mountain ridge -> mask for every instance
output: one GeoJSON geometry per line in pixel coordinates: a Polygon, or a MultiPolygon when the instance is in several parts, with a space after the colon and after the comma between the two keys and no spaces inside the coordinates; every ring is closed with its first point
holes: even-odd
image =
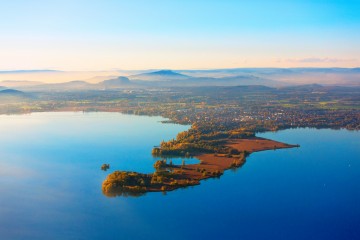
{"type": "Polygon", "coordinates": [[[161,70],[157,71],[154,71],[146,73],[138,74],[129,76],[129,79],[134,80],[142,80],[146,81],[150,80],[157,81],[176,80],[191,78],[191,76],[189,76],[170,70],[161,70]]]}

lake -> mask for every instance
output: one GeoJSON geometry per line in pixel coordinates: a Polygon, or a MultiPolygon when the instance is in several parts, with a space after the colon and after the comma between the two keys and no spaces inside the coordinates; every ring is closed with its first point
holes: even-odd
{"type": "MultiPolygon", "coordinates": [[[[102,194],[101,184],[108,174],[115,170],[152,172],[155,159],[151,155],[151,149],[161,141],[174,138],[178,132],[186,130],[189,126],[160,123],[165,119],[158,117],[136,116],[117,113],[37,113],[26,115],[0,115],[0,239],[360,239],[360,133],[343,130],[296,129],[258,134],[262,137],[293,144],[301,144],[299,148],[266,151],[252,154],[243,167],[234,171],[229,170],[221,178],[202,181],[201,185],[166,193],[149,193],[141,197],[124,197],[108,198],[102,194]],[[110,169],[106,172],[100,170],[102,163],[110,163],[110,169]]],[[[196,162],[195,158],[187,162],[196,162]]]]}

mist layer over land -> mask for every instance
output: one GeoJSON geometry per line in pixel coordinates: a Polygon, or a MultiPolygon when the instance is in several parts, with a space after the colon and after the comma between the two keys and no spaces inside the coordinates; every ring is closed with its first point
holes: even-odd
{"type": "Polygon", "coordinates": [[[188,70],[135,70],[129,71],[123,70],[101,71],[76,71],[36,70],[0,71],[0,85],[1,87],[32,91],[43,90],[80,90],[126,88],[134,88],[192,86],[230,86],[253,85],[260,85],[272,87],[281,87],[293,85],[312,84],[347,86],[360,86],[360,68],[237,68],[235,69],[188,70]]]}

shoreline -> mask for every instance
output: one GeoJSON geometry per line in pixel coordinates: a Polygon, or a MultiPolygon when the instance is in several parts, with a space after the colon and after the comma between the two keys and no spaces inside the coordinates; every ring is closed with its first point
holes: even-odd
{"type": "MultiPolygon", "coordinates": [[[[238,168],[245,164],[247,155],[260,151],[299,147],[299,145],[293,145],[259,137],[254,136],[237,139],[221,139],[226,142],[218,146],[229,147],[238,150],[239,153],[231,155],[227,154],[205,153],[196,153],[192,156],[198,159],[201,163],[194,164],[182,165],[164,164],[163,169],[159,169],[151,174],[145,174],[134,172],[116,171],[108,175],[102,184],[102,191],[104,195],[111,197],[124,195],[127,196],[137,196],[142,195],[148,192],[166,192],[190,186],[199,185],[201,180],[211,178],[220,177],[226,170],[238,168]],[[137,182],[130,185],[120,185],[115,181],[121,173],[126,178],[133,178],[133,180],[147,183],[141,184],[137,182]]],[[[59,109],[52,111],[38,111],[26,113],[17,113],[13,115],[20,115],[36,113],[57,113],[62,112],[66,113],[70,112],[77,113],[117,113],[127,115],[135,115],[137,114],[123,112],[118,110],[114,111],[84,111],[72,109],[59,109]]],[[[169,120],[158,114],[157,116],[169,120]]],[[[143,115],[150,117],[153,115],[143,115]]],[[[0,114],[1,115],[9,115],[7,114],[0,114]]]]}
{"type": "Polygon", "coordinates": [[[231,169],[238,168],[244,165],[246,161],[246,157],[252,153],[262,151],[299,147],[299,145],[293,145],[259,137],[252,137],[250,138],[228,140],[225,146],[230,146],[242,153],[235,155],[207,153],[202,153],[192,156],[199,159],[200,163],[194,164],[175,165],[166,162],[166,160],[157,161],[158,166],[154,166],[157,170],[151,174],[144,174],[133,172],[128,172],[116,171],[108,175],[102,185],[103,194],[109,197],[122,196],[140,196],[148,192],[166,192],[190,186],[199,185],[202,180],[210,178],[220,177],[226,170],[231,169]],[[119,184],[119,180],[127,179],[140,184],[124,185],[119,184]]]}

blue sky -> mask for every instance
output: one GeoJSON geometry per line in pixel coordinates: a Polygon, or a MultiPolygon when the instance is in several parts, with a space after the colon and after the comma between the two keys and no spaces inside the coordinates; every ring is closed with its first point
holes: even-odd
{"type": "Polygon", "coordinates": [[[161,68],[187,69],[206,68],[258,67],[328,67],[332,66],[353,67],[360,66],[360,1],[269,1],[259,0],[245,1],[225,0],[221,1],[203,0],[142,1],[138,0],[126,1],[104,0],[100,1],[66,0],[59,1],[23,0],[0,1],[1,18],[0,23],[1,34],[0,43],[0,69],[21,69],[48,68],[68,70],[102,70],[115,68],[128,69],[161,68]]]}

